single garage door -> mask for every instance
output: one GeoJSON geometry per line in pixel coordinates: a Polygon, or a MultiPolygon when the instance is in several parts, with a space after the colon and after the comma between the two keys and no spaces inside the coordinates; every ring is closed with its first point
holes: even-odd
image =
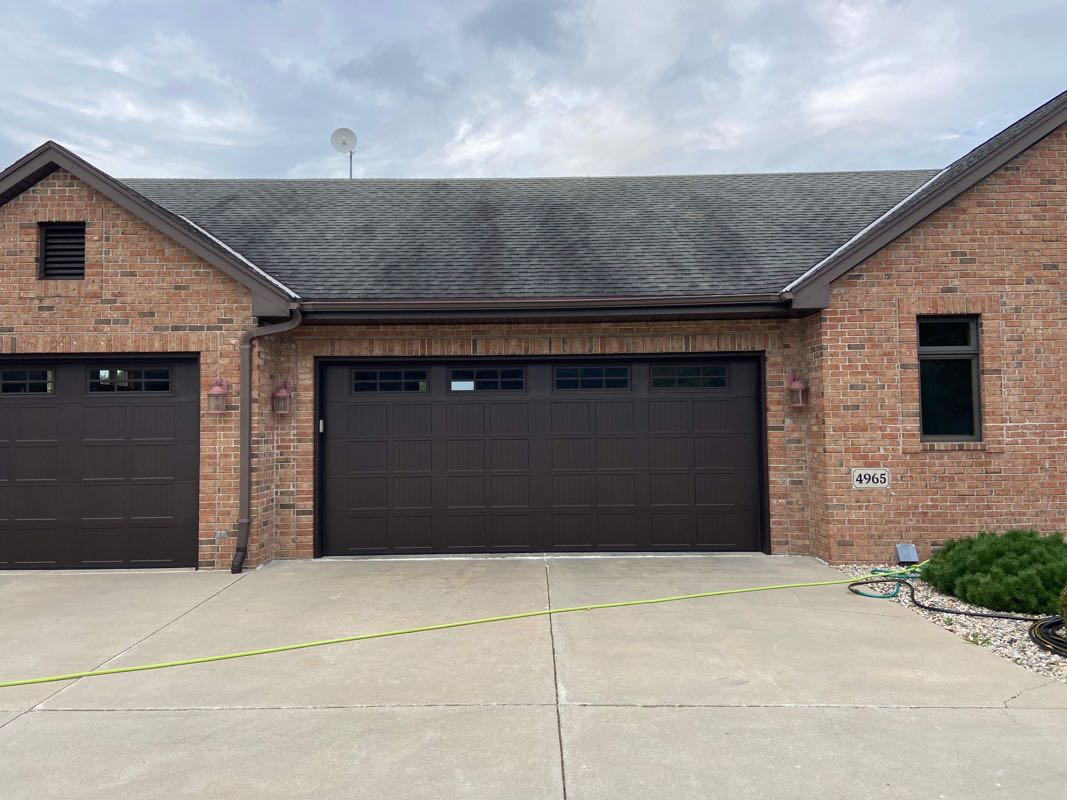
{"type": "Polygon", "coordinates": [[[89,361],[0,361],[0,568],[191,566],[196,564],[198,488],[199,380],[196,361],[96,357],[89,361]]]}
{"type": "Polygon", "coordinates": [[[322,432],[320,447],[321,551],[326,555],[429,552],[693,550],[751,551],[761,549],[760,363],[754,357],[708,358],[697,360],[402,363],[323,363],[320,373],[322,432]]]}

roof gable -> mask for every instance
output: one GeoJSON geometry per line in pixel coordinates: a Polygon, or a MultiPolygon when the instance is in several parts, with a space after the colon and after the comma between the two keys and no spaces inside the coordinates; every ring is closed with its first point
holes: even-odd
{"type": "Polygon", "coordinates": [[[0,207],[59,169],[69,173],[250,289],[252,293],[253,314],[257,316],[287,316],[290,302],[298,298],[294,292],[251,262],[189,221],[147,198],[127,185],[113,178],[55,142],[47,141],[0,173],[0,207]]]}
{"type": "Polygon", "coordinates": [[[897,204],[784,288],[791,294],[794,308],[824,308],[828,303],[829,284],[836,280],[1018,155],[1067,122],[1067,90],[1025,116],[971,151],[929,179],[897,204]]]}

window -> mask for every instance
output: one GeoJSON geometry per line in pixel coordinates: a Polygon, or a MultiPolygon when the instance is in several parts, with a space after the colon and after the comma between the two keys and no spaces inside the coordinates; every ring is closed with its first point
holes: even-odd
{"type": "Polygon", "coordinates": [[[52,280],[83,279],[85,272],[85,222],[49,222],[39,224],[39,278],[52,280]]]}
{"type": "Polygon", "coordinates": [[[424,369],[416,370],[352,370],[352,392],[427,392],[429,387],[428,376],[428,371],[424,369]]]}
{"type": "Polygon", "coordinates": [[[54,370],[38,369],[6,369],[0,371],[0,394],[55,394],[55,375],[54,370]]]}
{"type": "Polygon", "coordinates": [[[596,367],[554,367],[554,387],[558,390],[568,390],[625,389],[630,388],[630,369],[625,366],[600,366],[596,367]]]}
{"type": "Polygon", "coordinates": [[[922,438],[934,440],[977,440],[980,436],[979,366],[978,321],[976,317],[958,316],[954,317],[920,317],[917,322],[921,412],[920,421],[922,438]]]}
{"type": "Polygon", "coordinates": [[[452,391],[521,391],[525,389],[525,371],[521,368],[482,368],[480,369],[453,369],[449,371],[449,386],[452,391]]]}
{"type": "Polygon", "coordinates": [[[89,393],[109,392],[169,392],[171,388],[171,372],[169,368],[92,368],[88,370],[89,380],[89,393]]]}
{"type": "Polygon", "coordinates": [[[723,365],[659,365],[651,367],[650,380],[652,389],[676,388],[727,388],[727,368],[723,365]]]}

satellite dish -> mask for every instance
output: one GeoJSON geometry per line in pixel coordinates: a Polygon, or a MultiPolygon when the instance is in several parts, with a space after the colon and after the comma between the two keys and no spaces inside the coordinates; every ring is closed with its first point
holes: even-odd
{"type": "Polygon", "coordinates": [[[349,158],[349,178],[353,178],[352,161],[352,155],[356,146],[357,140],[356,134],[350,129],[342,127],[337,129],[332,133],[330,138],[331,144],[336,151],[343,153],[347,153],[349,158]]]}
{"type": "Polygon", "coordinates": [[[331,135],[330,139],[332,147],[339,152],[349,154],[356,148],[357,138],[355,133],[350,129],[342,127],[335,130],[331,135]]]}

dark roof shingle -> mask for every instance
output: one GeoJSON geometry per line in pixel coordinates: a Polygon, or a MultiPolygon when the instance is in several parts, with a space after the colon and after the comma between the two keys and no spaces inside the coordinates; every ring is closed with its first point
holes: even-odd
{"type": "Polygon", "coordinates": [[[308,300],[724,296],[778,292],[937,173],[931,169],[904,171],[681,176],[460,180],[399,180],[129,179],[123,183],[170,211],[188,218],[308,300]]]}

